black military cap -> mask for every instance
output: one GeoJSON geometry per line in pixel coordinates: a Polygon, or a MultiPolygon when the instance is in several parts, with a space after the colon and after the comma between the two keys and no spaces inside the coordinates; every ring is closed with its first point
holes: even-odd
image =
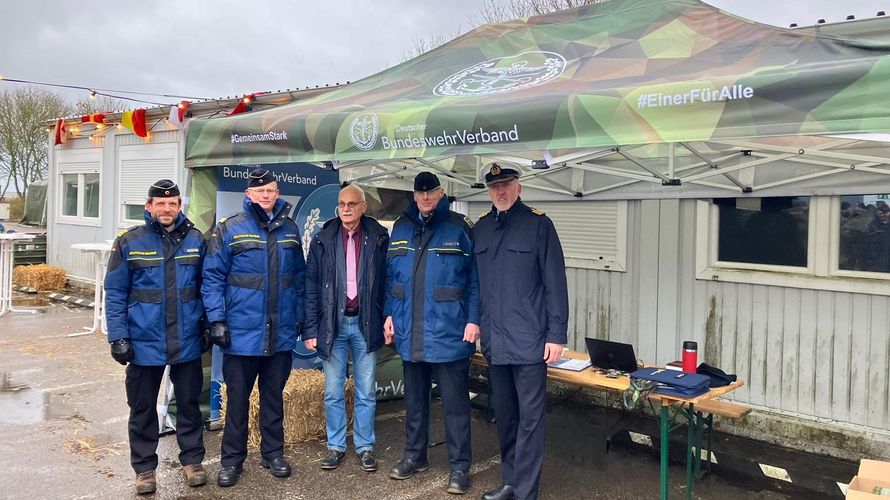
{"type": "Polygon", "coordinates": [[[437,176],[430,172],[425,171],[418,173],[414,180],[414,192],[426,192],[440,187],[441,185],[437,176]]]}
{"type": "Polygon", "coordinates": [[[506,181],[519,178],[520,172],[519,167],[513,164],[501,162],[491,162],[483,166],[482,171],[486,185],[489,186],[506,181]]]}
{"type": "Polygon", "coordinates": [[[148,196],[153,198],[157,197],[162,198],[180,196],[180,192],[178,186],[172,181],[165,178],[154,183],[148,190],[148,196]]]}
{"type": "Polygon", "coordinates": [[[248,188],[260,187],[275,182],[276,180],[273,174],[269,170],[262,168],[256,168],[250,172],[248,182],[248,188]]]}

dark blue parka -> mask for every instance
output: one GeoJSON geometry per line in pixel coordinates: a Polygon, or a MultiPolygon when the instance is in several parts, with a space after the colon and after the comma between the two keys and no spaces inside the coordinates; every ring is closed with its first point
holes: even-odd
{"type": "Polygon", "coordinates": [[[200,295],[201,264],[205,254],[205,238],[181,212],[177,218],[174,229],[168,233],[146,210],[144,225],[131,228],[121,233],[114,242],[104,282],[105,294],[105,310],[109,342],[121,339],[129,339],[133,347],[134,356],[133,365],[156,366],[188,362],[201,357],[201,321],[204,311],[200,295]]]}
{"type": "Polygon", "coordinates": [[[508,211],[497,214],[495,209],[481,217],[474,227],[475,259],[478,269],[481,294],[481,341],[483,354],[491,364],[533,364],[542,362],[545,343],[565,344],[567,339],[568,299],[564,257],[561,245],[553,223],[544,213],[517,201],[508,211]]]}
{"type": "MultiPolygon", "coordinates": [[[[343,314],[340,297],[346,293],[338,284],[345,283],[345,269],[337,265],[337,252],[344,252],[342,242],[342,223],[337,217],[328,221],[314,237],[308,254],[306,278],[306,319],[303,340],[317,338],[317,351],[323,359],[328,359],[332,344],[338,331],[338,319],[343,314]]],[[[364,215],[361,219],[361,231],[362,239],[358,270],[359,322],[369,353],[377,351],[383,344],[383,311],[385,296],[385,260],[389,237],[387,229],[370,217],[364,215]]]]}
{"type": "Polygon", "coordinates": [[[473,259],[473,243],[469,221],[462,215],[449,210],[447,197],[443,197],[426,222],[422,220],[416,203],[412,203],[394,225],[387,254],[387,296],[384,315],[393,317],[396,349],[403,360],[415,362],[449,362],[470,357],[475,351],[475,344],[462,341],[466,324],[479,322],[478,302],[479,290],[476,269],[473,259]]]}
{"type": "Polygon", "coordinates": [[[305,263],[297,225],[288,215],[292,206],[280,199],[274,205],[270,221],[262,209],[245,197],[243,212],[220,221],[214,230],[208,244],[208,252],[204,262],[202,292],[209,322],[224,321],[229,329],[231,342],[229,347],[222,350],[225,354],[247,356],[269,356],[277,352],[293,350],[296,345],[298,323],[302,323],[304,313],[303,298],[305,263]]]}

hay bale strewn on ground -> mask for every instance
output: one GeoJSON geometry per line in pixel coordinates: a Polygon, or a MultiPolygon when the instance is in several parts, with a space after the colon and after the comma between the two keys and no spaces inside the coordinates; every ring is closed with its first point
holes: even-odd
{"type": "MultiPolygon", "coordinates": [[[[292,445],[318,439],[324,439],[326,435],[324,404],[324,373],[317,370],[301,369],[292,371],[284,390],[284,437],[285,445],[292,445]]],[[[256,384],[250,398],[249,428],[248,445],[257,449],[260,444],[259,415],[259,393],[256,384]]],[[[351,430],[354,410],[353,406],[354,396],[353,381],[350,377],[346,383],[346,393],[348,430],[351,430]]],[[[222,412],[221,419],[225,419],[226,397],[226,385],[221,386],[222,412]]]]}
{"type": "Polygon", "coordinates": [[[65,271],[59,268],[45,264],[38,264],[34,265],[22,265],[16,266],[13,270],[13,283],[17,285],[33,288],[39,291],[59,291],[64,289],[67,281],[65,271]]]}

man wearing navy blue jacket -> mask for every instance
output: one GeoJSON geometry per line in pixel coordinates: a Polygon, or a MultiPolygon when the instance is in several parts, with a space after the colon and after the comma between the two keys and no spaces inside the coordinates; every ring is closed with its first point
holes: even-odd
{"type": "Polygon", "coordinates": [[[348,185],[339,192],[338,217],[329,220],[313,238],[307,260],[306,287],[306,327],[302,338],[307,349],[317,350],[323,361],[325,380],[324,398],[328,454],[320,463],[321,469],[336,469],[345,457],[347,425],[345,384],[350,356],[354,383],[354,407],[353,440],[361,469],[367,472],[377,471],[377,461],[374,455],[376,437],[374,429],[376,404],[376,353],[383,344],[383,307],[385,287],[385,260],[389,238],[387,230],[373,218],[365,215],[367,205],[364,191],[356,185],[348,185]]]}
{"type": "Polygon", "coordinates": [[[390,478],[405,479],[430,467],[427,458],[431,377],[435,377],[441,392],[445,414],[446,437],[450,469],[447,492],[461,495],[469,489],[470,441],[470,410],[467,383],[470,357],[475,353],[475,343],[479,337],[478,286],[470,224],[465,216],[449,210],[448,201],[437,177],[430,172],[421,172],[414,179],[414,201],[394,224],[387,253],[387,273],[384,333],[387,344],[395,341],[396,348],[403,361],[406,413],[406,442],[403,456],[390,471],[390,478]]]}
{"type": "Polygon", "coordinates": [[[537,499],[544,454],[547,363],[559,359],[567,339],[568,299],[563,251],[553,223],[542,211],[525,205],[520,198],[522,187],[519,180],[520,167],[495,161],[484,166],[482,171],[492,203],[492,209],[480,217],[474,228],[475,254],[481,293],[481,342],[483,355],[487,359],[501,455],[502,485],[482,496],[483,500],[537,499]]]}
{"type": "Polygon", "coordinates": [[[221,467],[216,483],[224,488],[237,483],[247,454],[249,399],[253,387],[258,378],[260,399],[261,465],[277,477],[289,477],[292,466],[284,459],[283,393],[292,365],[292,354],[303,320],[304,311],[303,300],[305,263],[297,225],[289,216],[292,206],[280,199],[276,179],[270,171],[258,167],[250,172],[242,213],[219,221],[208,243],[208,254],[204,261],[202,290],[212,341],[223,350],[223,374],[226,385],[226,416],[221,448],[221,467]]]}
{"type": "Polygon", "coordinates": [[[132,467],[137,475],[135,487],[137,495],[156,492],[155,470],[158,464],[157,448],[159,431],[156,407],[159,390],[165,366],[169,364],[177,405],[176,437],[180,450],[179,458],[190,487],[206,484],[207,475],[201,464],[205,454],[199,399],[203,380],[201,355],[209,346],[209,340],[203,337],[201,321],[204,311],[199,295],[201,263],[205,253],[204,237],[180,211],[180,191],[171,180],[160,180],[150,187],[144,213],[145,223],[122,232],[114,242],[104,282],[106,318],[112,357],[122,365],[127,365],[125,385],[130,412],[128,429],[132,467]]]}

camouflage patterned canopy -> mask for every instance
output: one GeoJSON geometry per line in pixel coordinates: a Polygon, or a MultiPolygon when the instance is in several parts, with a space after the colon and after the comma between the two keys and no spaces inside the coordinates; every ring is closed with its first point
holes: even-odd
{"type": "Polygon", "coordinates": [[[608,0],[581,8],[510,22],[482,26],[426,54],[335,91],[265,111],[218,119],[196,120],[189,127],[186,159],[189,166],[334,160],[376,160],[600,147],[604,146],[804,134],[808,135],[890,131],[890,44],[849,40],[770,27],[741,19],[694,0],[608,0]]]}

